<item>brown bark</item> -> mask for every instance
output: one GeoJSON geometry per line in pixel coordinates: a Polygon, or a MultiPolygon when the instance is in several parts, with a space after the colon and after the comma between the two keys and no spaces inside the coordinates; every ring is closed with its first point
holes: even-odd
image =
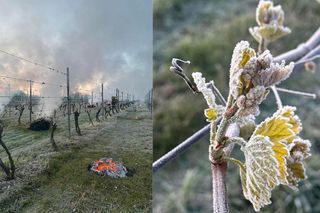
{"type": "Polygon", "coordinates": [[[78,119],[80,114],[77,109],[76,111],[74,111],[75,126],[77,134],[81,136],[81,131],[79,125],[78,119]]]}
{"type": "Polygon", "coordinates": [[[75,104],[70,105],[72,106],[72,111],[74,114],[75,110],[75,104]]]}
{"type": "Polygon", "coordinates": [[[63,105],[63,115],[65,118],[66,113],[67,105],[63,105]]]}
{"type": "Polygon", "coordinates": [[[211,163],[212,180],[213,190],[213,194],[212,192],[213,198],[213,212],[216,213],[225,213],[229,212],[228,204],[227,199],[226,177],[227,167],[227,162],[224,162],[220,164],[215,164],[211,163]]]}
{"type": "Polygon", "coordinates": [[[92,126],[94,126],[94,124],[91,117],[89,110],[86,110],[89,120],[92,126]]]}
{"type": "MultiPolygon", "coordinates": [[[[216,213],[225,213],[229,212],[229,210],[227,198],[226,175],[227,171],[227,161],[223,161],[219,163],[211,163],[212,180],[213,192],[213,212],[216,213]]],[[[227,137],[234,137],[239,136],[240,132],[239,127],[237,124],[233,123],[231,124],[230,124],[226,130],[225,135],[227,137]]],[[[228,156],[230,155],[233,147],[233,143],[224,149],[223,155],[228,156]]]]}
{"type": "Polygon", "coordinates": [[[57,127],[57,124],[55,123],[53,123],[51,129],[50,141],[54,150],[57,151],[58,149],[58,148],[55,142],[54,137],[54,133],[57,127]]]}
{"type": "Polygon", "coordinates": [[[2,170],[3,170],[6,175],[7,179],[11,179],[9,177],[11,176],[9,167],[6,166],[4,162],[3,162],[1,158],[0,159],[0,166],[2,170]]]}
{"type": "Polygon", "coordinates": [[[105,108],[105,117],[106,119],[109,114],[110,118],[112,116],[111,113],[111,106],[109,105],[108,104],[105,108]]]}
{"type": "Polygon", "coordinates": [[[23,114],[25,107],[22,105],[18,106],[15,108],[19,111],[18,124],[19,125],[21,125],[21,118],[23,114]]]}
{"type": "Polygon", "coordinates": [[[6,166],[4,164],[1,159],[1,169],[4,166],[8,168],[6,170],[11,172],[8,173],[4,170],[7,176],[7,179],[11,180],[15,178],[15,167],[14,162],[12,158],[11,154],[5,144],[2,139],[3,127],[0,123],[0,144],[4,149],[8,156],[9,161],[10,165],[10,169],[6,166]]]}
{"type": "Polygon", "coordinates": [[[96,121],[99,122],[100,122],[99,115],[101,111],[101,107],[100,107],[97,112],[96,115],[96,121]]]}

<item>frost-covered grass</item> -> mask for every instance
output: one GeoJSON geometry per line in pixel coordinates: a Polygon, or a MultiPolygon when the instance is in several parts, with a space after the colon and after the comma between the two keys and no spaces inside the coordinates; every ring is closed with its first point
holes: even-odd
{"type": "MultiPolygon", "coordinates": [[[[151,172],[152,154],[152,122],[150,114],[145,107],[137,107],[137,112],[131,107],[98,123],[93,127],[88,123],[86,113],[81,113],[79,122],[83,136],[77,136],[73,127],[71,142],[67,138],[66,120],[58,121],[58,127],[55,138],[59,148],[59,152],[54,152],[49,141],[49,131],[33,132],[21,127],[8,126],[4,140],[11,151],[17,167],[17,179],[10,182],[0,181],[0,211],[29,212],[117,212],[119,208],[126,212],[132,211],[147,212],[151,210],[151,190],[152,176],[151,172]],[[109,157],[123,161],[126,166],[136,172],[132,178],[116,179],[99,176],[88,172],[87,167],[90,162],[102,157],[109,157]],[[133,119],[137,117],[142,119],[133,119]]],[[[1,158],[6,155],[1,151],[1,158]]]]}

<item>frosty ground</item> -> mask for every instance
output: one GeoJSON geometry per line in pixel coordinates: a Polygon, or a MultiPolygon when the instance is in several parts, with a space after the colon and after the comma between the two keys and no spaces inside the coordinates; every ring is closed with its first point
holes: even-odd
{"type": "MultiPolygon", "coordinates": [[[[67,136],[67,124],[66,117],[62,117],[57,122],[58,128],[55,134],[55,139],[59,148],[59,152],[54,152],[49,141],[49,131],[35,132],[27,130],[25,126],[18,127],[15,120],[5,122],[5,126],[3,139],[11,152],[15,161],[17,169],[16,180],[10,181],[4,181],[4,174],[0,173],[0,212],[119,212],[119,208],[124,212],[149,212],[151,208],[152,190],[151,191],[152,179],[151,169],[152,159],[152,122],[150,112],[143,106],[132,106],[117,114],[90,125],[85,112],[81,113],[79,122],[83,136],[77,136],[73,127],[71,141],[67,136]],[[88,172],[87,167],[89,163],[103,157],[111,157],[115,160],[120,160],[130,169],[135,171],[135,176],[121,179],[115,179],[98,175],[88,172]]],[[[7,160],[5,153],[1,149],[0,156],[3,160],[7,160]]],[[[74,128],[74,122],[70,123],[74,128]]]]}

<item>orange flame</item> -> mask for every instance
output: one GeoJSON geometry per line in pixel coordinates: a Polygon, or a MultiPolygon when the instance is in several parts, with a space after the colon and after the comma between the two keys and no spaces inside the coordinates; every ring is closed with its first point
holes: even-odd
{"type": "Polygon", "coordinates": [[[113,160],[108,160],[107,162],[99,160],[96,160],[95,162],[98,166],[97,165],[96,170],[100,171],[111,170],[114,172],[116,172],[117,171],[115,162],[111,161],[113,160]]]}

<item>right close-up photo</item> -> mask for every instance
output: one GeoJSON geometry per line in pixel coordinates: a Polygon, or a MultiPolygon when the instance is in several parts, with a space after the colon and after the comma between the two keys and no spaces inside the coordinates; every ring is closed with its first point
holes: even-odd
{"type": "Polygon", "coordinates": [[[153,131],[153,212],[159,213],[174,212],[267,212],[272,213],[295,212],[299,213],[312,212],[320,212],[320,151],[320,99],[320,4],[319,0],[284,0],[268,1],[246,0],[241,1],[231,0],[224,1],[218,0],[153,0],[153,131]]]}

